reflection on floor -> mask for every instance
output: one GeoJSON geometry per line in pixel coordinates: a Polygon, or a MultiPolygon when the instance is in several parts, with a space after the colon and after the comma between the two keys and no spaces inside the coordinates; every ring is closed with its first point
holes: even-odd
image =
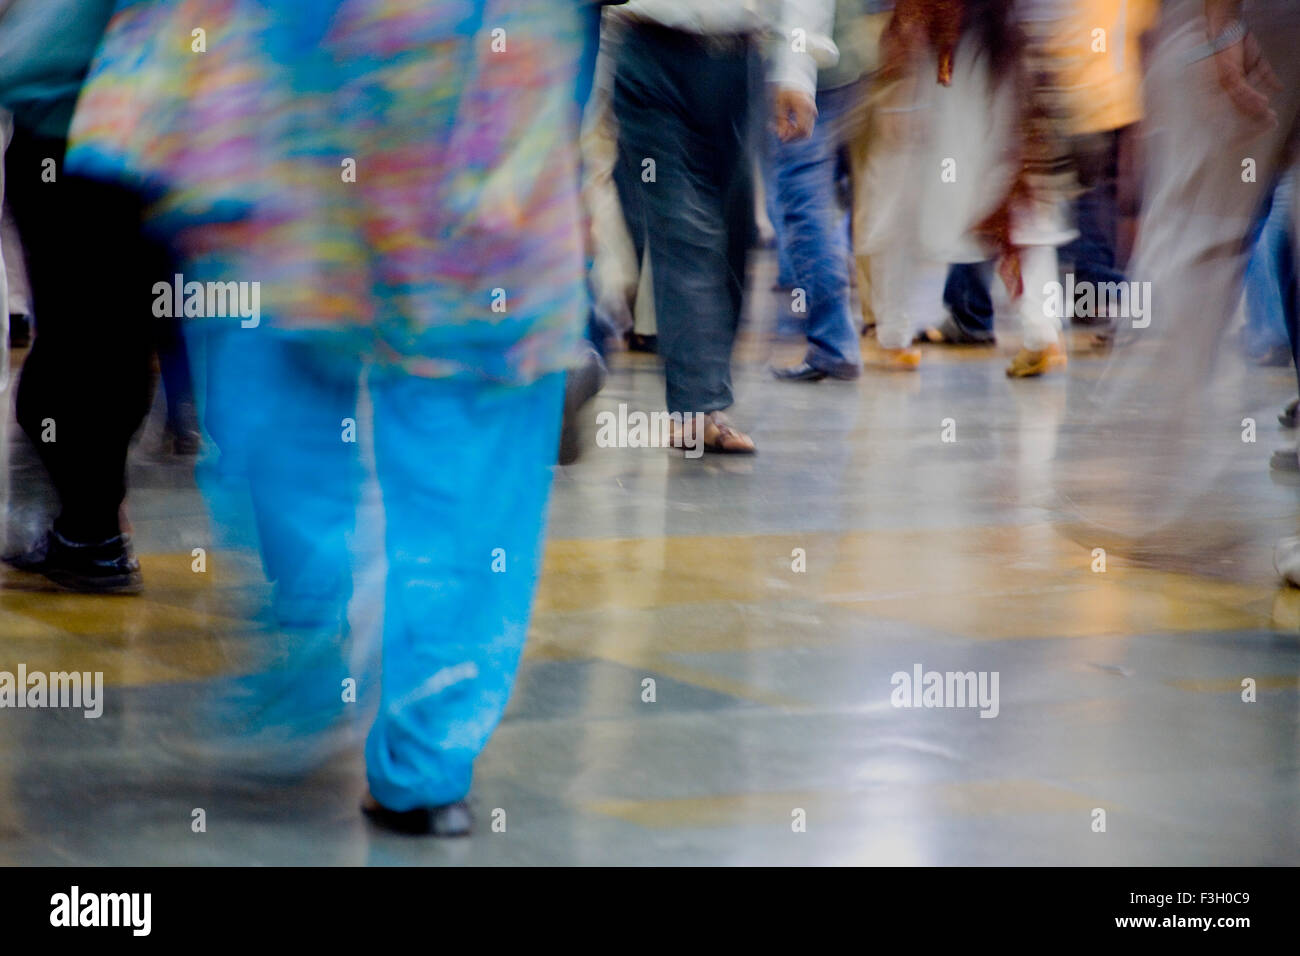
{"type": "MultiPolygon", "coordinates": [[[[152,431],[140,438],[129,508],[148,583],[144,597],[118,600],[6,589],[0,596],[0,670],[103,670],[108,690],[102,719],[62,710],[0,712],[0,863],[886,863],[1175,864],[1300,862],[1300,594],[1277,587],[1266,533],[1238,555],[1199,567],[1158,567],[1108,555],[1103,572],[1093,549],[1060,533],[1050,501],[1049,465],[1071,457],[1070,433],[1060,425],[1068,383],[1097,373],[1084,344],[1065,377],[1008,383],[998,349],[931,350],[919,375],[870,374],[859,383],[775,384],[762,362],[798,358],[800,348],[751,334],[738,353],[738,419],[761,444],[758,458],[685,460],[658,449],[588,449],[580,463],[557,471],[546,566],[528,651],[508,715],[480,762],[473,801],[481,827],[473,839],[442,844],[375,833],[355,810],[364,779],[354,753],[293,784],[260,787],[200,776],[167,746],[170,722],[205,681],[237,671],[252,624],[234,609],[260,593],[255,558],[213,549],[205,573],[192,572],[193,548],[212,546],[203,503],[185,466],[150,456],[152,431]],[[997,674],[996,718],[982,720],[979,707],[894,707],[896,672],[997,674]],[[938,440],[946,417],[962,423],[957,443],[938,440]],[[1242,701],[1244,679],[1254,680],[1256,701],[1242,701]]],[[[1279,536],[1295,528],[1295,489],[1268,481],[1266,440],[1242,454],[1240,488],[1279,536]]],[[[659,407],[661,383],[652,357],[623,356],[591,410],[659,407]]],[[[1258,421],[1288,398],[1291,372],[1260,372],[1258,421]]],[[[20,505],[34,478],[19,448],[13,495],[20,505]]]]}

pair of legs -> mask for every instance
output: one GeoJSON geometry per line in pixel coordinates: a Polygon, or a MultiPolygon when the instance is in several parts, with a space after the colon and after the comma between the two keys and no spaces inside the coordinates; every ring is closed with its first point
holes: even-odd
{"type": "Polygon", "coordinates": [[[782,144],[773,134],[769,142],[769,162],[771,166],[769,208],[773,211],[780,255],[788,270],[792,288],[804,290],[806,299],[808,348],[803,362],[814,371],[838,378],[855,378],[862,372],[858,330],[850,309],[847,217],[837,201],[836,184],[848,124],[857,98],[866,94],[858,84],[817,92],[818,118],[810,138],[782,144]]]}
{"type": "Polygon", "coordinates": [[[153,285],[174,273],[165,247],[145,236],[141,227],[143,205],[134,192],[63,173],[64,140],[35,138],[18,129],[5,157],[9,202],[27,254],[33,305],[40,317],[39,332],[24,365],[17,393],[17,417],[45,466],[61,503],[53,529],[72,543],[100,543],[120,535],[119,510],[125,496],[125,468],[129,442],[150,409],[152,397],[153,285]],[[54,181],[48,181],[49,160],[53,160],[54,181]]]}
{"type": "MultiPolygon", "coordinates": [[[[505,710],[523,647],[540,564],[544,519],[560,422],[564,375],[556,372],[528,385],[511,386],[467,380],[419,378],[386,366],[369,369],[375,468],[383,499],[386,572],[382,633],[382,684],[379,712],[365,745],[370,792],[385,809],[400,812],[455,803],[469,792],[473,763],[505,710]]],[[[266,575],[274,582],[277,617],[287,627],[336,639],[352,592],[354,554],[350,546],[363,471],[359,454],[361,362],[318,336],[292,336],[265,327],[223,330],[208,337],[209,392],[205,418],[222,457],[222,471],[248,479],[266,575]]],[[[321,692],[307,681],[279,692],[315,700],[321,692]]],[[[302,711],[289,701],[278,712],[302,711]]]]}
{"type": "MultiPolygon", "coordinates": [[[[994,309],[990,289],[993,273],[991,262],[954,264],[948,268],[945,280],[941,264],[910,259],[902,250],[887,250],[873,257],[876,267],[875,291],[878,341],[884,350],[907,350],[919,330],[932,323],[938,304],[932,296],[942,281],[943,301],[952,314],[955,340],[969,342],[993,342],[994,309]]],[[[1020,253],[1023,290],[1015,305],[1020,323],[1023,350],[1035,354],[1058,346],[1062,322],[1049,308],[1045,287],[1058,279],[1056,248],[1047,244],[1021,247],[1020,253]]]]}
{"type": "MultiPolygon", "coordinates": [[[[1125,275],[1117,266],[1119,207],[1119,160],[1121,139],[1130,128],[1100,132],[1079,138],[1074,144],[1073,153],[1081,190],[1074,202],[1074,222],[1079,235],[1060,249],[1058,257],[1071,265],[1077,281],[1097,284],[1125,282],[1125,275]]],[[[943,299],[952,321],[943,329],[946,339],[960,343],[993,342],[995,312],[990,291],[993,274],[992,263],[956,263],[949,268],[943,299]]]]}
{"type": "Polygon", "coordinates": [[[733,405],[730,361],[739,322],[747,256],[754,230],[752,173],[750,163],[752,100],[759,88],[760,62],[753,42],[739,36],[711,42],[696,35],[639,23],[628,29],[616,69],[613,103],[619,129],[616,184],[639,261],[645,248],[650,249],[659,354],[665,366],[667,410],[686,414],[718,412],[733,405]]]}
{"type": "MultiPolygon", "coordinates": [[[[859,249],[871,255],[871,290],[878,340],[886,367],[916,368],[921,352],[911,346],[917,331],[938,325],[946,262],[972,261],[988,253],[975,232],[977,225],[997,209],[1019,168],[1007,156],[1016,154],[1024,135],[1018,118],[1023,108],[1015,82],[994,72],[973,36],[967,35],[957,46],[951,87],[936,85],[934,60],[914,66],[911,74],[889,88],[878,110],[882,141],[866,174],[874,214],[867,233],[856,237],[859,249]]],[[[1007,371],[1012,375],[1039,374],[1043,354],[1050,353],[1059,365],[1065,358],[1060,349],[1060,317],[1047,308],[1047,286],[1057,280],[1056,245],[1070,234],[1059,224],[1056,205],[1049,197],[1016,200],[1011,238],[1019,251],[1023,290],[1016,303],[1023,339],[1022,353],[1007,371]]]]}

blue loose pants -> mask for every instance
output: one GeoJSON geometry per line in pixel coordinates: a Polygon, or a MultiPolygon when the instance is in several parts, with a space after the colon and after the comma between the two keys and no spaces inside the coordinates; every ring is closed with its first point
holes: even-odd
{"type": "MultiPolygon", "coordinates": [[[[522,651],[541,560],[543,529],[562,408],[563,373],[554,373],[523,387],[453,379],[426,379],[375,366],[370,372],[375,468],[383,499],[386,571],[382,634],[382,678],[378,714],[366,743],[367,776],[373,796],[395,811],[463,799],[470,789],[472,765],[504,712],[522,651]]],[[[351,596],[355,557],[351,547],[363,470],[355,438],[361,363],[347,353],[264,329],[223,331],[207,339],[209,388],[205,420],[221,453],[220,472],[248,480],[264,567],[273,584],[276,626],[311,638],[296,645],[315,649],[247,682],[280,700],[261,704],[270,721],[294,714],[294,731],[305,735],[324,728],[303,721],[329,719],[321,700],[338,698],[347,603],[351,596]]]]}

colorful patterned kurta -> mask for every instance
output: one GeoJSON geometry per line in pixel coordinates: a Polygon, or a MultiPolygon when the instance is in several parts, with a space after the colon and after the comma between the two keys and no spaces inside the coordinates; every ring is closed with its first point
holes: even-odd
{"type": "Polygon", "coordinates": [[[73,118],[68,169],[133,183],[154,198],[153,222],[174,239],[185,263],[185,280],[261,282],[262,327],[300,331],[427,376],[468,375],[506,382],[526,382],[565,366],[585,312],[573,87],[582,38],[574,0],[121,0],[73,118]],[[197,29],[203,29],[205,52],[198,52],[197,29]]]}

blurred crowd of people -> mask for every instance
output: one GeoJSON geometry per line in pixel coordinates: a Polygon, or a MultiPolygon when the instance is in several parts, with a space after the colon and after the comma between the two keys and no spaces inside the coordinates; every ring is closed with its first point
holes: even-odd
{"type": "MultiPolygon", "coordinates": [[[[370,817],[395,830],[463,834],[472,765],[504,710],[524,642],[540,560],[552,465],[579,457],[584,408],[620,348],[657,352],[674,446],[753,455],[757,442],[733,417],[732,353],[744,314],[752,253],[767,241],[778,264],[771,322],[807,338],[802,361],[770,370],[785,388],[920,368],[926,347],[1018,342],[1005,373],[1014,381],[1060,373],[1068,364],[1072,324],[1110,355],[1101,384],[1077,403],[1078,416],[1135,475],[1125,519],[1097,518],[1086,487],[1062,495],[1084,517],[1136,539],[1186,515],[1173,489],[1205,490],[1188,476],[1230,354],[1250,367],[1295,363],[1297,353],[1294,156],[1300,95],[1300,6],[1289,0],[332,0],[0,0],[0,105],[5,111],[3,310],[12,346],[27,347],[16,389],[16,417],[49,474],[61,510],[6,561],[74,592],[138,593],[143,581],[122,516],[128,448],[163,380],[168,453],[204,456],[213,517],[242,488],[271,592],[269,627],[301,636],[313,665],[229,693],[277,699],[239,733],[289,748],[339,710],[318,687],[338,685],[357,569],[353,536],[366,465],[373,464],[385,510],[382,684],[366,750],[370,817]],[[309,704],[285,689],[307,672],[319,683],[309,704]],[[256,312],[232,307],[244,283],[256,287],[256,312]],[[1245,319],[1237,342],[1226,341],[1245,291],[1245,319]]],[[[1300,542],[1282,542],[1278,570],[1300,585],[1300,542]]],[[[1294,449],[1275,455],[1274,468],[1300,472],[1294,449]]],[[[1280,416],[1295,428],[1298,398],[1280,416]]]]}

